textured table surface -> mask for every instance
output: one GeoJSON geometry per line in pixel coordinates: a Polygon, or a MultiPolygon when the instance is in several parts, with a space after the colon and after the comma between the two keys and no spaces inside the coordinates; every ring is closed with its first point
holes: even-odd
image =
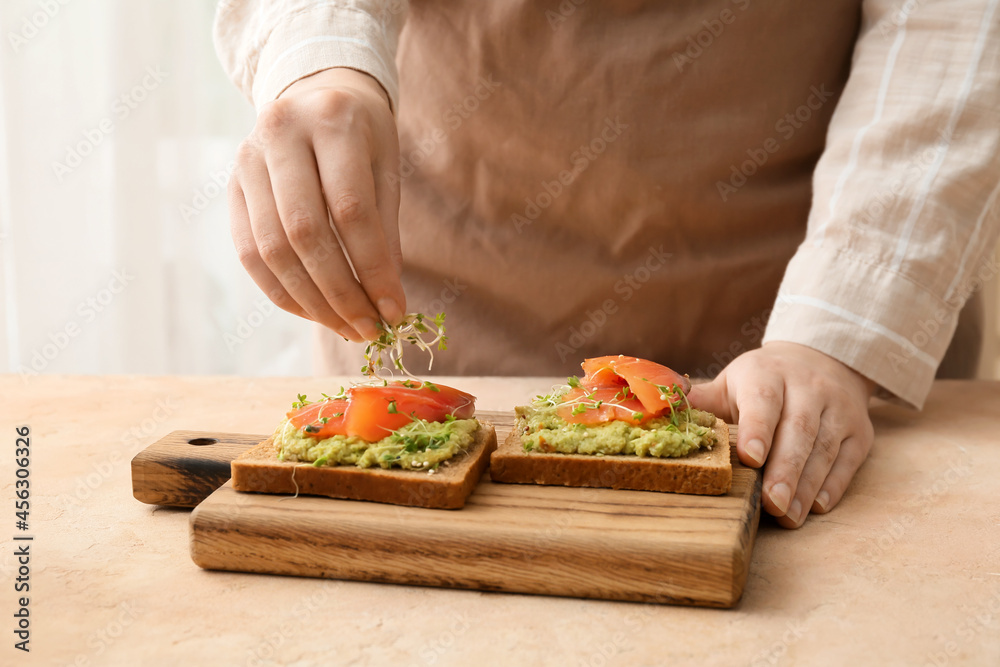
{"type": "MultiPolygon", "coordinates": [[[[419,665],[517,664],[522,665],[798,665],[803,664],[998,665],[1000,657],[1000,382],[939,382],[922,414],[884,404],[874,409],[877,438],[873,451],[839,507],[828,516],[811,518],[800,531],[786,531],[763,519],[743,599],[734,610],[718,610],[580,600],[202,571],[188,555],[188,511],[153,508],[131,498],[130,457],[161,436],[176,429],[261,433],[271,430],[296,393],[337,390],[339,379],[279,378],[0,376],[2,450],[0,480],[8,521],[0,536],[2,664],[86,665],[185,664],[240,665],[376,664],[419,665]],[[18,567],[14,552],[14,466],[15,426],[31,427],[31,654],[13,649],[18,567]]],[[[441,378],[477,394],[481,409],[506,409],[553,384],[546,378],[441,378]]]]}

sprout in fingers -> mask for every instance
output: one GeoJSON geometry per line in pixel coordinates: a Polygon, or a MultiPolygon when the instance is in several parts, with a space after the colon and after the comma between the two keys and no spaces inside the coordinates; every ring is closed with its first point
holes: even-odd
{"type": "Polygon", "coordinates": [[[447,350],[447,338],[444,325],[445,313],[439,313],[431,319],[420,313],[412,313],[405,316],[397,326],[391,326],[382,320],[376,324],[380,333],[378,338],[367,345],[364,354],[365,364],[362,368],[362,373],[371,376],[378,375],[383,368],[390,366],[410,377],[414,377],[405,366],[402,360],[405,344],[414,345],[429,355],[428,372],[432,369],[434,348],[441,350],[447,350]]]}

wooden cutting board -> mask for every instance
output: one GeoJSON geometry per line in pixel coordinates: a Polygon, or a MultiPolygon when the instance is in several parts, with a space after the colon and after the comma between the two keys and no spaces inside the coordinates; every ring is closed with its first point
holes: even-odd
{"type": "MultiPolygon", "coordinates": [[[[619,490],[495,484],[485,476],[462,510],[436,510],[316,497],[286,497],[235,492],[227,482],[228,462],[266,437],[258,436],[177,431],[137,455],[132,463],[134,495],[140,500],[160,505],[197,506],[190,519],[191,554],[196,565],[211,569],[592,598],[721,607],[732,607],[742,595],[759,519],[761,482],[760,471],[742,466],[733,455],[733,486],[726,496],[701,496],[619,490]]],[[[496,424],[499,440],[505,438],[513,424],[513,413],[479,413],[496,424]]]]}

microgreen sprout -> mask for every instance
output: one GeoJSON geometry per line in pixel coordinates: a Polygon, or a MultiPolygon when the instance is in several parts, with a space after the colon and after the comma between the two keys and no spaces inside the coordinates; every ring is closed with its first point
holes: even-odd
{"type": "Polygon", "coordinates": [[[405,343],[417,346],[420,350],[429,353],[428,371],[432,368],[434,346],[439,350],[447,350],[447,337],[445,333],[445,313],[439,313],[431,319],[420,313],[412,313],[405,316],[399,325],[392,326],[380,321],[376,325],[380,333],[379,337],[367,345],[364,354],[365,364],[362,368],[362,373],[370,376],[378,374],[387,364],[413,378],[403,363],[402,359],[405,343]],[[424,340],[425,334],[431,340],[424,340]]]}
{"type": "Polygon", "coordinates": [[[680,407],[682,402],[685,406],[684,412],[686,421],[685,428],[686,433],[690,431],[691,413],[691,406],[685,393],[678,384],[675,383],[670,386],[656,384],[645,378],[641,379],[654,385],[659,393],[659,398],[668,402],[668,406],[670,410],[670,420],[672,425],[677,426],[679,422],[677,411],[680,407]]]}
{"type": "MultiPolygon", "coordinates": [[[[415,419],[414,421],[404,427],[391,432],[389,437],[392,442],[403,446],[403,451],[410,453],[422,452],[439,449],[447,444],[453,432],[449,427],[441,431],[432,432],[430,423],[415,419]]],[[[455,421],[454,416],[450,415],[451,419],[446,419],[446,424],[455,421]]]]}
{"type": "Polygon", "coordinates": [[[337,394],[333,396],[331,396],[325,393],[321,393],[321,397],[326,401],[337,400],[348,400],[348,395],[346,389],[341,385],[337,394]]]}

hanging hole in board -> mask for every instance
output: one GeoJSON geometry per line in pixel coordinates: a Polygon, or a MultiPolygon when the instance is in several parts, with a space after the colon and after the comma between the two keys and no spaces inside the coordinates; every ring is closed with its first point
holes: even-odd
{"type": "Polygon", "coordinates": [[[196,439],[189,440],[187,444],[198,446],[203,446],[215,444],[219,441],[213,438],[194,438],[196,439]]]}

